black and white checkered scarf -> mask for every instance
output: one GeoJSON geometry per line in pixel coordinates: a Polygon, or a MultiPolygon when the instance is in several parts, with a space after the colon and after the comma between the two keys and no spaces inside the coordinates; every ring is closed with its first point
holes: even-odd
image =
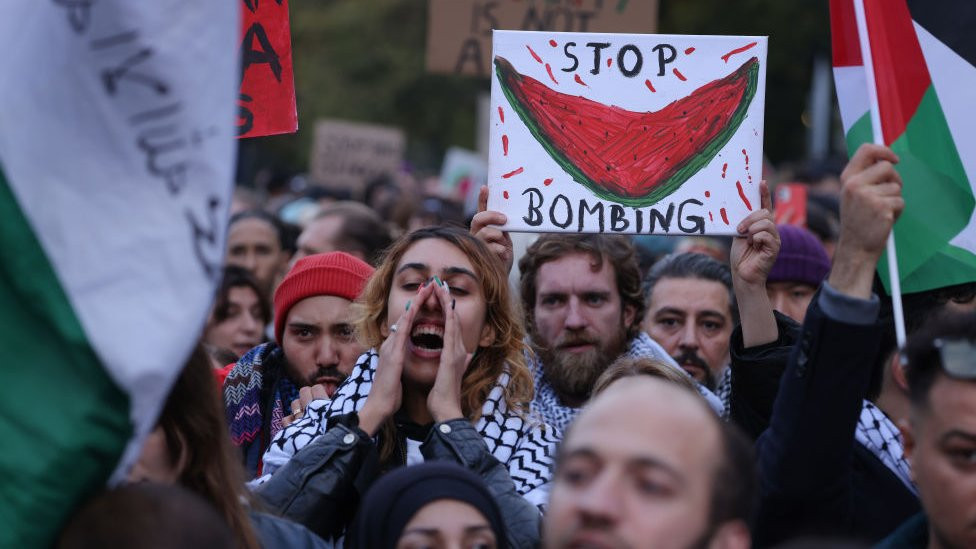
{"type": "Polygon", "coordinates": [[[887,467],[899,478],[912,493],[917,495],[917,490],[910,477],[910,467],[905,457],[901,434],[899,430],[886,414],[872,403],[865,399],[855,433],[855,439],[869,450],[887,467]]]}
{"type": "MultiPolygon", "coordinates": [[[[526,357],[535,378],[535,394],[532,404],[532,411],[539,414],[546,423],[564,431],[582,409],[563,405],[553,387],[543,375],[543,368],[537,357],[533,354],[526,357]]],[[[634,358],[653,358],[664,362],[681,372],[685,372],[662,347],[645,333],[641,332],[631,340],[627,350],[622,356],[634,358]]],[[[726,415],[727,407],[724,402],[707,388],[696,382],[696,387],[714,411],[722,417],[726,415]]]]}
{"type": "MultiPolygon", "coordinates": [[[[557,430],[532,416],[525,417],[508,410],[503,393],[509,378],[508,374],[502,374],[483,405],[482,414],[475,427],[482,436],[491,454],[507,467],[518,493],[536,505],[541,505],[546,502],[553,465],[561,435],[557,430]]],[[[302,448],[324,432],[329,418],[361,410],[369,393],[379,356],[373,349],[360,357],[350,376],[340,386],[331,401],[319,400],[310,404],[303,418],[279,432],[263,456],[264,473],[269,476],[302,448]]]]}

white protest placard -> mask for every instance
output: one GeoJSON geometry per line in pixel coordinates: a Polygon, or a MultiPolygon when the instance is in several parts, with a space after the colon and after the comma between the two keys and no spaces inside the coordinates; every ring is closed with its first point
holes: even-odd
{"type": "Polygon", "coordinates": [[[758,189],[762,165],[763,117],[767,37],[615,34],[496,31],[493,36],[492,118],[489,151],[489,208],[508,215],[507,231],[592,232],[643,234],[734,234],[737,223],[760,205],[758,189]]]}

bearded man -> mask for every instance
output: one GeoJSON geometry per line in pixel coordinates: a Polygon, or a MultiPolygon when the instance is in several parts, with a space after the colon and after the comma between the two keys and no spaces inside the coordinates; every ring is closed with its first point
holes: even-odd
{"type": "MultiPolygon", "coordinates": [[[[662,347],[639,329],[646,309],[641,286],[641,275],[633,244],[624,236],[599,234],[574,235],[568,234],[546,234],[531,245],[519,262],[521,295],[528,322],[528,330],[537,359],[530,361],[535,377],[535,395],[531,407],[551,425],[564,430],[588,399],[595,381],[612,362],[622,355],[656,358],[682,370],[662,347]]],[[[709,391],[699,387],[714,408],[721,411],[721,404],[709,391]]]]}

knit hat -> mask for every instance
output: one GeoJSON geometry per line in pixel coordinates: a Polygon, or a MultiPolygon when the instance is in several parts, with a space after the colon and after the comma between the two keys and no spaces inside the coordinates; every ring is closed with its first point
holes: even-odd
{"type": "Polygon", "coordinates": [[[818,287],[829,272],[831,263],[823,246],[816,236],[804,228],[793,225],[779,224],[777,228],[781,238],[781,248],[777,259],[770,272],[767,281],[772,282],[799,282],[818,287]]]}
{"type": "Polygon", "coordinates": [[[287,315],[291,307],[305,298],[322,295],[336,296],[353,301],[358,297],[374,270],[370,265],[344,252],[332,252],[304,257],[297,262],[283,279],[275,292],[273,301],[275,313],[275,333],[277,341],[281,345],[287,315]]]}

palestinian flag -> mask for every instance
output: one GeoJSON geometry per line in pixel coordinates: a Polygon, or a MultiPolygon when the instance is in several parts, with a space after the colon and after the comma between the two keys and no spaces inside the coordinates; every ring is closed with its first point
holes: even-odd
{"type": "Polygon", "coordinates": [[[44,547],[52,544],[62,525],[79,504],[113,478],[118,481],[138,455],[140,441],[153,426],[167,392],[199,334],[220,272],[234,160],[239,28],[237,2],[201,2],[197,0],[67,2],[55,0],[4,0],[0,5],[0,248],[0,442],[0,547],[44,547]]]}
{"type": "MultiPolygon", "coordinates": [[[[901,159],[896,168],[903,178],[906,207],[894,230],[902,292],[909,293],[976,280],[976,106],[973,96],[976,85],[976,3],[970,0],[830,0],[835,85],[850,154],[862,143],[874,142],[869,110],[870,101],[853,1],[863,1],[884,141],[901,159]]],[[[884,257],[878,270],[890,291],[887,264],[884,257]]]]}

